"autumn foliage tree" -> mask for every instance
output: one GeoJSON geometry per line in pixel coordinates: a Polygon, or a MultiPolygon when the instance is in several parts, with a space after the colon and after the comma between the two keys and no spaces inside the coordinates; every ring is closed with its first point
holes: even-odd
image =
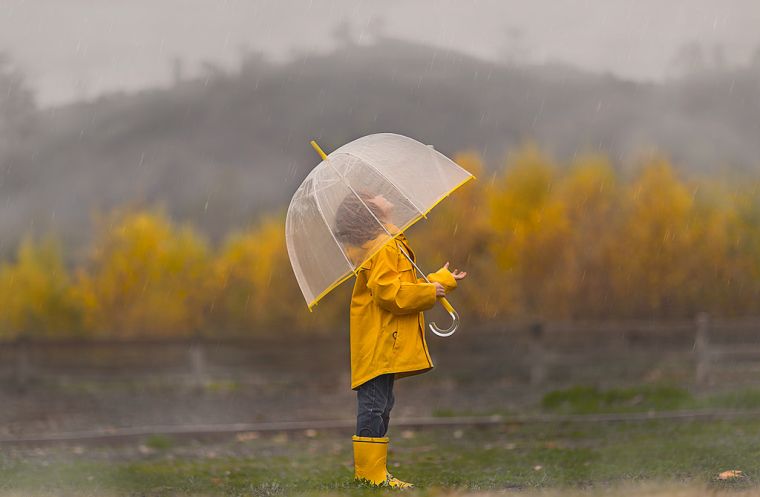
{"type": "Polygon", "coordinates": [[[558,277],[567,260],[566,248],[571,232],[566,206],[556,193],[557,170],[555,164],[534,146],[528,146],[511,157],[504,173],[496,179],[490,194],[490,206],[489,219],[494,238],[491,249],[503,279],[500,287],[512,289],[517,296],[516,308],[505,311],[541,314],[545,312],[545,300],[548,295],[557,293],[557,286],[562,284],[558,277]]]}
{"type": "MultiPolygon", "coordinates": [[[[583,153],[564,165],[530,143],[509,155],[504,166],[489,172],[476,152],[461,153],[454,160],[477,176],[410,229],[408,234],[423,269],[434,270],[445,262],[471,273],[450,300],[468,323],[521,318],[563,319],[690,319],[701,310],[722,316],[745,316],[760,313],[760,181],[686,177],[663,156],[644,156],[636,168],[621,174],[605,155],[583,153]]],[[[25,240],[14,259],[0,265],[0,338],[11,339],[22,336],[165,337],[207,336],[212,337],[295,337],[300,334],[339,333],[347,327],[351,279],[328,295],[309,313],[287,258],[283,214],[264,216],[251,227],[229,236],[216,250],[189,227],[176,225],[160,210],[133,209],[113,212],[98,223],[87,263],[69,273],[56,242],[25,240]]]]}
{"type": "Polygon", "coordinates": [[[210,270],[210,255],[206,243],[189,227],[176,228],[163,213],[137,210],[114,213],[102,222],[92,247],[89,264],[80,270],[76,290],[85,314],[85,326],[90,333],[97,336],[107,335],[121,338],[134,337],[164,337],[195,335],[204,325],[207,280],[210,270]]]}
{"type": "Polygon", "coordinates": [[[290,271],[285,247],[283,222],[277,218],[268,217],[262,220],[260,224],[251,230],[233,235],[226,241],[214,263],[213,270],[215,293],[212,316],[221,328],[232,334],[241,335],[283,324],[294,310],[293,298],[298,290],[290,271]]]}
{"type": "MultiPolygon", "coordinates": [[[[490,281],[494,266],[494,261],[489,249],[495,234],[489,222],[488,196],[484,193],[488,188],[491,176],[487,172],[480,156],[474,152],[463,152],[454,157],[455,162],[475,176],[476,180],[468,182],[455,193],[455,198],[443,202],[428,214],[428,219],[419,221],[412,229],[409,237],[424,270],[435,270],[446,262],[450,262],[450,269],[467,269],[469,281],[490,281]]],[[[489,320],[510,304],[511,293],[507,287],[496,289],[486,285],[463,285],[462,289],[469,286],[465,291],[459,290],[455,296],[457,307],[468,310],[471,318],[483,321],[489,320]]]]}
{"type": "Polygon", "coordinates": [[[546,304],[567,318],[597,318],[605,316],[610,306],[613,293],[613,284],[610,277],[610,270],[616,259],[616,243],[622,220],[619,199],[621,189],[614,170],[606,157],[598,155],[585,155],[577,159],[570,166],[557,188],[558,199],[564,206],[565,218],[570,228],[563,244],[564,263],[555,276],[558,280],[552,300],[546,304]]]}
{"type": "Polygon", "coordinates": [[[27,237],[19,246],[15,262],[0,263],[0,339],[65,337],[75,335],[81,332],[81,309],[73,295],[71,278],[63,262],[59,244],[52,238],[39,242],[27,237]]]}
{"type": "Polygon", "coordinates": [[[338,323],[337,315],[347,306],[345,297],[332,296],[319,304],[319,312],[310,313],[307,309],[291,268],[285,244],[284,216],[266,216],[253,228],[229,237],[214,260],[213,273],[213,302],[210,319],[214,326],[226,334],[233,336],[281,336],[283,332],[292,336],[304,331],[328,331],[338,323]]]}

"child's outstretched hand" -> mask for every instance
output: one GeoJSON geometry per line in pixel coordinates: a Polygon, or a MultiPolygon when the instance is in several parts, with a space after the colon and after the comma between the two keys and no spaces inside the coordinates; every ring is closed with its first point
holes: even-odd
{"type": "Polygon", "coordinates": [[[446,295],[446,291],[444,286],[440,283],[436,282],[432,282],[435,287],[436,291],[436,297],[438,298],[443,297],[446,295]]]}
{"type": "MultiPolygon", "coordinates": [[[[451,273],[453,277],[457,280],[461,280],[465,278],[467,276],[467,272],[462,271],[461,273],[458,269],[454,269],[451,273]]],[[[443,267],[448,270],[449,264],[448,260],[443,267]]]]}

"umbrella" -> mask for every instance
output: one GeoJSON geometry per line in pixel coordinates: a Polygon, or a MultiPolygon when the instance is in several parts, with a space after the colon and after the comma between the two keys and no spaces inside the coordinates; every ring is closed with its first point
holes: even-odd
{"type": "MultiPolygon", "coordinates": [[[[286,218],[286,240],[289,257],[298,283],[310,310],[328,293],[357,272],[359,268],[385,245],[427,214],[436,205],[474,176],[431,147],[399,134],[382,133],[365,136],[344,145],[326,156],[313,140],[312,144],[323,159],[306,177],[291,199],[286,218]],[[368,244],[352,243],[343,222],[347,216],[357,219],[370,219],[362,228],[372,235],[366,239],[374,241],[368,244]],[[366,199],[381,195],[393,205],[387,219],[380,219],[366,199]]],[[[452,318],[452,325],[444,331],[431,322],[431,331],[443,337],[455,332],[459,319],[457,313],[444,297],[440,302],[452,318]]],[[[404,254],[426,280],[425,275],[404,250],[404,254]]]]}

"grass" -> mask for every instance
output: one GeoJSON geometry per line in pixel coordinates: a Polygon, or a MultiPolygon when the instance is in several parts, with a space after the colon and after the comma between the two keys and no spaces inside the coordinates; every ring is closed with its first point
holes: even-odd
{"type": "Polygon", "coordinates": [[[680,387],[663,385],[643,385],[624,388],[613,388],[605,390],[590,386],[578,386],[567,389],[549,392],[542,398],[542,407],[546,410],[571,414],[583,414],[613,412],[631,412],[653,410],[673,410],[695,406],[695,399],[688,391],[680,387]]]}
{"type": "Polygon", "coordinates": [[[151,449],[158,450],[166,450],[171,448],[173,444],[172,438],[167,436],[161,435],[151,435],[147,437],[145,442],[145,446],[151,449]]]}
{"type": "MultiPolygon", "coordinates": [[[[754,436],[760,429],[759,420],[747,419],[728,422],[683,422],[661,421],[607,424],[508,425],[483,429],[430,429],[393,435],[389,469],[399,477],[413,481],[420,487],[412,495],[439,495],[446,492],[494,492],[508,489],[526,491],[533,489],[597,490],[616,486],[653,482],[687,485],[712,491],[751,489],[760,478],[760,448],[754,436]],[[719,472],[732,469],[744,471],[744,478],[722,482],[716,478],[719,472]]],[[[385,493],[353,483],[349,434],[321,433],[316,436],[263,436],[245,441],[230,441],[213,445],[173,441],[151,442],[163,448],[148,455],[129,452],[128,448],[89,448],[75,453],[65,447],[45,451],[44,456],[33,450],[0,459],[0,493],[26,495],[73,495],[154,496],[195,495],[245,496],[342,494],[359,496],[385,493]]]]}
{"type": "Polygon", "coordinates": [[[697,395],[682,387],[665,384],[644,384],[632,386],[602,389],[596,386],[582,385],[551,391],[543,395],[537,406],[527,407],[520,411],[500,409],[489,410],[456,409],[449,407],[439,407],[430,412],[434,418],[500,415],[506,418],[532,413],[565,414],[580,415],[585,414],[630,413],[656,411],[660,412],[681,410],[722,409],[740,410],[745,409],[760,409],[760,390],[756,388],[747,388],[697,395]]]}
{"type": "Polygon", "coordinates": [[[639,385],[621,388],[600,389],[592,386],[577,386],[565,389],[552,391],[543,396],[541,406],[545,411],[566,414],[618,413],[626,412],[667,411],[683,409],[760,409],[760,390],[749,388],[698,396],[681,387],[669,385],[658,385],[639,385]]]}
{"type": "MultiPolygon", "coordinates": [[[[642,488],[671,489],[676,495],[760,493],[760,444],[756,444],[760,421],[749,417],[723,421],[650,420],[641,422],[603,423],[576,422],[496,425],[480,428],[432,428],[414,431],[392,428],[389,470],[401,478],[415,482],[419,488],[408,495],[431,496],[530,494],[535,491],[549,491],[549,495],[643,493],[662,495],[642,488]],[[742,470],[741,478],[721,480],[716,476],[725,470],[742,470]]],[[[118,447],[90,446],[66,446],[30,448],[0,448],[0,496],[168,496],[384,495],[389,493],[353,483],[350,433],[318,432],[251,434],[224,441],[204,442],[156,434],[118,447]]],[[[752,409],[760,407],[760,391],[753,389],[697,395],[685,389],[667,385],[640,385],[631,387],[602,389],[582,385],[547,393],[536,408],[543,412],[576,414],[710,408],[752,409]]],[[[471,412],[440,409],[433,414],[441,417],[479,414],[471,412]]]]}

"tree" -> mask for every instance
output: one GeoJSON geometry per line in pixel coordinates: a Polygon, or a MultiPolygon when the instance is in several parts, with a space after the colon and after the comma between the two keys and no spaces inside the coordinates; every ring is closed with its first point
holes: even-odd
{"type": "Polygon", "coordinates": [[[189,227],[176,228],[163,213],[144,210],[114,212],[102,222],[93,246],[89,267],[79,273],[77,292],[84,308],[87,328],[94,334],[121,337],[151,337],[188,336],[198,333],[204,324],[207,290],[206,278],[210,262],[206,243],[189,227]]]}
{"type": "Polygon", "coordinates": [[[692,284],[690,266],[685,255],[696,248],[693,226],[695,212],[693,194],[676,176],[670,163],[663,158],[653,158],[647,163],[633,183],[629,185],[624,199],[625,203],[623,230],[618,238],[616,250],[616,263],[611,267],[621,314],[626,316],[667,318],[685,316],[687,309],[687,290],[692,284]]]}
{"type": "Polygon", "coordinates": [[[471,317],[486,320],[509,312],[513,306],[512,295],[499,279],[497,268],[490,250],[494,234],[490,224],[488,203],[490,182],[480,155],[474,151],[454,155],[454,161],[477,178],[457,190],[452,199],[442,202],[428,215],[429,219],[417,223],[410,234],[419,257],[432,266],[423,270],[434,269],[449,260],[451,269],[459,268],[468,272],[468,279],[456,293],[452,302],[471,313],[471,317]]]}
{"type": "Polygon", "coordinates": [[[556,174],[554,163],[533,145],[528,145],[514,155],[508,163],[504,175],[496,180],[490,196],[490,220],[494,235],[494,241],[491,246],[493,256],[507,274],[504,282],[513,285],[520,298],[523,311],[532,314],[547,314],[548,308],[543,305],[546,295],[554,291],[557,271],[564,264],[567,253],[565,249],[570,233],[570,228],[565,207],[556,196],[554,189],[556,174]]]}
{"type": "Polygon", "coordinates": [[[264,217],[253,229],[230,236],[214,262],[213,276],[214,294],[213,323],[226,333],[233,335],[272,335],[287,330],[291,333],[306,329],[326,329],[336,324],[336,313],[347,307],[347,300],[331,296],[322,301],[314,313],[309,313],[292,271],[285,245],[284,220],[279,216],[264,217]]]}
{"type": "Polygon", "coordinates": [[[50,238],[38,243],[28,237],[19,245],[15,263],[0,264],[0,336],[4,339],[11,339],[19,337],[33,337],[56,338],[75,335],[81,333],[81,310],[73,297],[70,277],[62,260],[60,246],[55,239],[50,238]]]}
{"type": "Polygon", "coordinates": [[[588,155],[578,158],[558,184],[557,194],[564,207],[570,230],[564,249],[566,254],[562,267],[558,269],[556,277],[555,295],[549,297],[552,305],[562,317],[606,317],[613,309],[615,302],[611,300],[613,294],[610,276],[610,267],[621,261],[616,261],[614,242],[620,231],[619,186],[615,172],[607,158],[600,155],[588,155]]]}

